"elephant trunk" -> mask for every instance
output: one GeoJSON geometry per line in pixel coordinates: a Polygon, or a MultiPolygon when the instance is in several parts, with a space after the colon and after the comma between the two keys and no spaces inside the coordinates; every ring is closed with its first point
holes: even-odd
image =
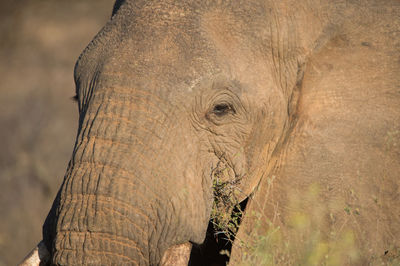
{"type": "Polygon", "coordinates": [[[165,215],[171,215],[172,211],[160,211],[174,208],[169,201],[162,185],[158,187],[156,182],[163,178],[157,177],[160,173],[150,155],[154,154],[150,148],[143,146],[143,142],[140,138],[138,123],[123,117],[124,109],[116,110],[102,104],[97,105],[95,96],[86,116],[82,121],[81,129],[77,139],[75,149],[62,185],[44,225],[43,232],[43,239],[52,256],[52,263],[59,265],[75,265],[126,264],[151,265],[159,263],[163,252],[167,249],[170,243],[166,240],[159,244],[161,238],[167,239],[170,233],[166,229],[174,218],[165,215]],[[119,114],[111,118],[112,111],[119,114]],[[95,112],[89,110],[96,107],[95,112]]]}
{"type": "Polygon", "coordinates": [[[116,176],[111,173],[107,174],[107,166],[96,163],[81,163],[73,165],[74,170],[69,173],[55,203],[54,212],[49,220],[56,218],[51,227],[45,223],[45,231],[53,229],[48,239],[52,239],[51,248],[54,264],[67,265],[74,265],[87,264],[94,265],[118,263],[149,264],[150,255],[148,250],[149,236],[152,221],[146,211],[147,206],[138,199],[134,201],[130,199],[131,195],[138,195],[137,191],[130,188],[135,185],[125,182],[117,181],[113,185],[113,179],[128,179],[128,177],[116,176]]]}

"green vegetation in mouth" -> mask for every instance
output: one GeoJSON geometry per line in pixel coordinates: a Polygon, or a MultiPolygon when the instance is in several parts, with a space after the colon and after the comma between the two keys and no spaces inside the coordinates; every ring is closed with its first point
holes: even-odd
{"type": "Polygon", "coordinates": [[[242,212],[237,195],[239,191],[238,184],[240,180],[231,173],[233,172],[227,164],[221,161],[212,172],[213,184],[213,192],[214,200],[210,218],[213,224],[214,230],[217,234],[224,234],[232,242],[238,230],[241,217],[242,217],[242,212]]]}

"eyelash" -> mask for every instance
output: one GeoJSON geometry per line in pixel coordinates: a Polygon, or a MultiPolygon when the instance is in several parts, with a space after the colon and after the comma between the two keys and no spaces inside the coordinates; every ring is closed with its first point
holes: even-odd
{"type": "Polygon", "coordinates": [[[227,103],[222,103],[214,105],[212,112],[214,114],[218,116],[219,117],[221,117],[228,114],[228,113],[232,113],[235,114],[236,112],[232,105],[231,105],[227,103]]]}

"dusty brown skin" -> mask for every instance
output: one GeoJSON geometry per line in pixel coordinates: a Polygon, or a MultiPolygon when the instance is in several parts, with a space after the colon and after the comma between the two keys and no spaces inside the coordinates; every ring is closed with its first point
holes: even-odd
{"type": "MultiPolygon", "coordinates": [[[[354,2],[306,1],[127,1],[116,2],[113,17],[82,54],[76,65],[75,74],[80,114],[80,125],[74,151],[62,186],[44,225],[43,238],[55,264],[123,264],[154,265],[160,263],[165,251],[172,246],[189,242],[200,244],[204,239],[212,203],[212,171],[222,161],[227,167],[228,179],[235,182],[238,199],[243,199],[255,192],[246,211],[260,213],[266,225],[257,228],[255,218],[246,214],[238,235],[245,242],[257,230],[262,231],[274,226],[280,226],[283,236],[289,239],[294,229],[290,225],[290,218],[297,212],[313,215],[315,209],[324,210],[314,228],[328,239],[331,231],[353,230],[361,256],[348,259],[350,263],[362,263],[399,246],[400,232],[399,182],[400,162],[400,111],[398,41],[399,21],[395,19],[400,10],[398,1],[363,1],[362,6],[354,2]],[[314,202],[308,202],[304,195],[311,185],[317,187],[319,192],[314,202]],[[300,205],[291,206],[293,196],[300,205]]],[[[243,247],[234,244],[231,263],[240,262],[243,247]]]]}

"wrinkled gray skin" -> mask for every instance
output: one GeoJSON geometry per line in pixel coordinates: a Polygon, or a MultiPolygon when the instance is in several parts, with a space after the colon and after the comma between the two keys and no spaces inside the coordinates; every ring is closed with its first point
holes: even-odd
{"type": "MultiPolygon", "coordinates": [[[[157,265],[168,247],[189,242],[200,244],[204,240],[213,200],[213,169],[222,165],[228,171],[227,181],[235,183],[236,194],[242,201],[259,187],[247,209],[261,212],[285,232],[285,226],[290,216],[289,195],[298,195],[299,202],[310,184],[317,183],[322,192],[319,199],[301,208],[305,211],[312,205],[327,211],[325,220],[315,227],[327,232],[333,228],[356,227],[356,241],[367,260],[373,254],[381,255],[389,247],[398,247],[400,237],[398,193],[399,153],[398,135],[400,111],[398,48],[398,18],[398,2],[384,1],[369,2],[309,1],[248,1],[157,1],[128,0],[117,2],[111,19],[80,56],[75,69],[75,77],[80,113],[79,129],[73,154],[62,185],[43,228],[43,238],[54,264],[66,265],[91,264],[120,264],[157,265]],[[358,207],[360,215],[350,221],[344,209],[346,203],[358,207]],[[373,195],[382,205],[374,206],[373,195]],[[384,172],[381,181],[375,180],[384,172]]],[[[254,222],[246,216],[238,234],[249,235],[254,227],[254,222]]],[[[234,248],[233,253],[238,259],[241,251],[234,248]]]]}

